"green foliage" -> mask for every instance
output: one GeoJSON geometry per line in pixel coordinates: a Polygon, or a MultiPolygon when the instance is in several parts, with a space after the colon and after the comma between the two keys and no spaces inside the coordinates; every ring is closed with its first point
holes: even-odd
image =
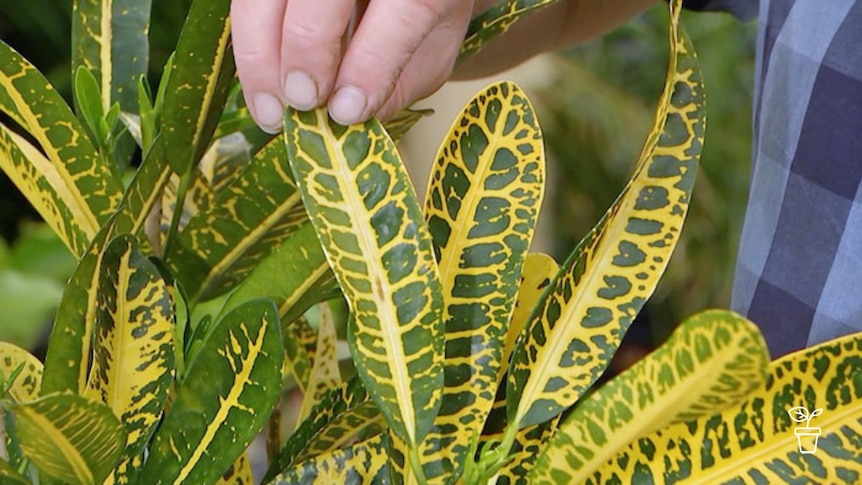
{"type": "MultiPolygon", "coordinates": [[[[422,210],[393,141],[427,113],[407,110],[385,125],[375,120],[347,127],[332,123],[324,110],[285,113],[284,136],[271,138],[254,128],[235,81],[229,38],[229,1],[195,0],[155,96],[146,83],[148,50],[139,45],[150,19],[146,2],[76,0],[72,17],[75,112],[27,59],[0,41],[0,109],[12,122],[0,126],[0,164],[78,262],[46,275],[68,275],[43,366],[31,354],[10,344],[0,344],[0,420],[6,439],[0,470],[3,483],[247,483],[251,478],[247,446],[266,427],[270,457],[265,483],[480,483],[628,475],[627,463],[639,463],[632,473],[662,473],[662,458],[635,444],[671,439],[697,456],[707,456],[709,444],[693,431],[740,422],[758,401],[735,408],[751,392],[761,400],[775,399],[775,420],[788,418],[782,404],[813,407],[834,388],[841,390],[824,408],[824,440],[841,452],[828,454],[827,478],[845,479],[859,460],[836,429],[858,431],[861,402],[858,335],[796,357],[770,370],[777,380],[793,370],[806,387],[805,403],[787,398],[766,375],[766,350],[753,325],[727,312],[707,312],[684,324],[667,346],[606,386],[595,387],[635,315],[652,294],[678,240],[691,196],[705,129],[703,87],[692,46],[678,24],[680,1],[671,5],[669,69],[648,136],[627,185],[561,266],[547,256],[528,253],[545,189],[544,147],[536,112],[519,87],[505,81],[487,87],[468,104],[441,145],[422,210]],[[129,169],[126,129],[144,154],[139,168],[129,169]],[[294,408],[278,404],[283,393],[303,393],[294,408]],[[815,371],[826,353],[838,364],[830,373],[815,371]],[[297,424],[287,432],[280,421],[284,410],[297,424]],[[338,318],[342,296],[350,315],[338,318]]],[[[504,1],[473,23],[462,53],[467,55],[527,12],[551,1],[504,1]]],[[[792,461],[775,433],[750,446],[739,433],[748,468],[757,471],[769,460],[792,461]]],[[[710,478],[733,478],[733,455],[721,464],[710,478]]],[[[38,267],[23,257],[15,265],[38,267]]]]}

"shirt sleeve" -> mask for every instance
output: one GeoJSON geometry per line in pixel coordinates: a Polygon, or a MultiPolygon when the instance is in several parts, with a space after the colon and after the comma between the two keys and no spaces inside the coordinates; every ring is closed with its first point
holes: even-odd
{"type": "Polygon", "coordinates": [[[757,16],[759,8],[759,0],[684,0],[684,7],[688,9],[702,11],[723,11],[731,13],[741,20],[747,21],[757,16]]]}

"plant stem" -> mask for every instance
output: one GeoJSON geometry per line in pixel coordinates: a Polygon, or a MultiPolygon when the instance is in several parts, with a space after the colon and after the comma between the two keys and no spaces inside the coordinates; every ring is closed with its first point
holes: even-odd
{"type": "Polygon", "coordinates": [[[427,480],[424,474],[424,472],[419,456],[417,448],[413,446],[410,446],[408,451],[410,466],[414,476],[420,485],[427,485],[427,480]]]}

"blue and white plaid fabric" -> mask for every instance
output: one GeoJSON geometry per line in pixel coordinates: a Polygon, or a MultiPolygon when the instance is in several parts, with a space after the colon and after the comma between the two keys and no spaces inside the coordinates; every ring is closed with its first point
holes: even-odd
{"type": "MultiPolygon", "coordinates": [[[[840,336],[862,331],[862,116],[862,0],[761,0],[755,94],[753,156],[749,201],[740,244],[731,307],[761,326],[773,357],[840,336]]],[[[740,7],[739,2],[730,1],[724,5],[740,7]]]]}

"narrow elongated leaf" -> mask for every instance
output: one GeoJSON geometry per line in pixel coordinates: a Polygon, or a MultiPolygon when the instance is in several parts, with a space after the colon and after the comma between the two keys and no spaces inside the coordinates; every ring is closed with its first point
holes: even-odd
{"type": "Polygon", "coordinates": [[[252,270],[255,264],[267,256],[301,224],[307,219],[301,208],[301,198],[291,175],[283,140],[274,139],[256,155],[233,183],[217,194],[211,206],[193,216],[180,236],[179,244],[173,246],[175,250],[166,255],[167,262],[176,274],[183,275],[184,286],[193,300],[202,295],[211,296],[222,293],[252,270]]]}
{"type": "Polygon", "coordinates": [[[313,443],[317,435],[324,434],[330,423],[337,423],[341,416],[347,415],[371,402],[360,379],[353,379],[339,388],[331,391],[319,401],[306,420],[302,422],[293,435],[289,438],[263,478],[263,483],[270,483],[275,477],[298,463],[299,459],[314,454],[309,449],[309,445],[313,443]]]}
{"type": "Polygon", "coordinates": [[[435,247],[443,290],[446,337],[445,384],[442,407],[422,454],[441,460],[441,465],[454,480],[469,448],[471,438],[480,435],[486,415],[493,406],[508,324],[514,307],[523,263],[530,245],[544,194],[545,165],[541,134],[533,109],[523,92],[514,84],[501,82],[484,89],[468,103],[443,142],[430,175],[425,214],[435,247]]]}
{"type": "Polygon", "coordinates": [[[152,262],[140,252],[133,237],[126,235],[114,239],[107,247],[102,259],[97,304],[93,361],[86,396],[109,406],[124,424],[128,437],[125,455],[128,460],[140,452],[149,439],[161,417],[173,376],[174,366],[172,331],[174,322],[173,305],[167,285],[152,262]]]}
{"type": "Polygon", "coordinates": [[[517,340],[529,322],[532,314],[550,287],[552,281],[559,271],[560,265],[551,257],[541,253],[532,253],[527,255],[523,267],[521,282],[518,291],[517,299],[507,331],[501,366],[498,374],[497,383],[498,387],[504,378],[509,366],[509,361],[516,345],[517,340]]]}
{"type": "Polygon", "coordinates": [[[752,390],[761,386],[765,382],[769,358],[768,350],[757,327],[738,315],[725,311],[708,311],[692,317],[681,325],[663,346],[615,378],[576,406],[543,452],[531,474],[531,480],[541,483],[550,481],[580,483],[592,475],[593,470],[602,465],[636,439],[675,422],[681,422],[711,415],[743,400],[752,390]]]}
{"type": "Polygon", "coordinates": [[[184,174],[190,166],[198,161],[205,151],[215,129],[235,72],[233,57],[229,50],[230,28],[230,0],[195,0],[192,4],[178,43],[171,75],[166,88],[161,134],[165,139],[166,146],[171,147],[170,165],[177,174],[184,174]]]}
{"type": "Polygon", "coordinates": [[[782,357],[771,364],[767,380],[742,403],[725,409],[721,413],[669,426],[633,443],[598,470],[586,483],[670,481],[677,483],[809,483],[856,484],[862,480],[862,346],[862,334],[857,333],[782,357]],[[823,412],[808,424],[794,422],[787,413],[798,405],[812,411],[822,408],[823,412]]]}
{"type": "Polygon", "coordinates": [[[559,0],[507,0],[498,2],[493,6],[471,20],[466,37],[461,46],[459,54],[459,62],[477,52],[491,40],[507,31],[514,23],[533,11],[554,3],[559,0]]]}
{"type": "Polygon", "coordinates": [[[300,462],[331,451],[349,447],[352,443],[364,441],[364,440],[386,432],[386,423],[380,411],[372,401],[368,400],[340,414],[333,419],[310,439],[303,450],[294,461],[300,462]]]}
{"type": "Polygon", "coordinates": [[[270,301],[256,300],[240,306],[217,323],[204,346],[189,367],[186,378],[177,389],[176,398],[151,442],[149,458],[142,473],[152,484],[210,483],[215,481],[247,447],[266,422],[277,401],[280,390],[283,357],[277,311],[270,301]]]}
{"type": "Polygon", "coordinates": [[[312,358],[300,341],[294,325],[283,325],[281,330],[282,334],[282,342],[285,352],[283,375],[292,377],[300,391],[304,394],[308,392],[312,366],[312,358]]]}
{"type": "Polygon", "coordinates": [[[90,354],[92,350],[93,327],[96,319],[100,261],[109,235],[112,231],[113,225],[109,223],[105,225],[93,240],[87,251],[79,261],[75,270],[65,288],[51,333],[46,358],[41,390],[42,396],[59,392],[84,393],[87,385],[90,354]]]}
{"type": "Polygon", "coordinates": [[[348,448],[338,449],[322,454],[303,462],[279,475],[267,483],[275,485],[285,485],[298,483],[328,485],[342,483],[389,483],[388,477],[387,458],[385,443],[385,434],[381,434],[364,442],[356,444],[348,448]]]}
{"type": "Polygon", "coordinates": [[[671,61],[664,92],[658,106],[656,122],[649,136],[634,174],[620,196],[597,225],[579,244],[553,283],[553,289],[544,299],[541,310],[533,316],[526,333],[514,352],[508,380],[509,422],[519,427],[540,423],[558,414],[578,400],[604,371],[630,324],[654,289],[676,244],[686,214],[702,144],[705,122],[703,87],[693,50],[684,33],[678,29],[679,2],[674,2],[670,25],[671,61]]]}
{"type": "Polygon", "coordinates": [[[42,473],[62,481],[80,484],[101,484],[120,458],[126,438],[122,425],[106,406],[90,401],[83,397],[71,395],[52,395],[30,403],[11,408],[16,418],[17,431],[23,451],[42,473]]]}
{"type": "Polygon", "coordinates": [[[428,109],[418,110],[406,108],[400,111],[394,116],[384,122],[384,128],[389,134],[393,141],[397,142],[417,123],[424,117],[432,115],[435,111],[428,109]]]}
{"type": "Polygon", "coordinates": [[[337,284],[316,235],[314,228],[309,222],[297,229],[254,268],[250,274],[239,284],[228,299],[222,312],[226,312],[240,304],[251,299],[263,297],[272,299],[279,308],[283,321],[290,323],[297,319],[313,304],[328,298],[337,290],[337,284]]]}
{"type": "Polygon", "coordinates": [[[0,123],[0,167],[73,254],[80,255],[85,251],[90,238],[94,235],[98,228],[87,223],[92,220],[80,214],[74,214],[72,209],[78,207],[73,193],[69,191],[55,168],[45,156],[25,139],[0,123]]]}
{"type": "Polygon", "coordinates": [[[73,4],[72,27],[72,70],[73,75],[81,65],[96,76],[102,97],[101,104],[106,113],[115,102],[120,104],[121,110],[129,112],[137,112],[137,86],[139,77],[147,72],[149,57],[149,46],[148,33],[152,0],[75,0],[73,4]]]}
{"type": "Polygon", "coordinates": [[[54,187],[55,191],[68,191],[74,202],[70,208],[78,225],[91,235],[105,222],[119,203],[122,192],[120,183],[112,167],[103,162],[87,136],[84,128],[59,95],[33,66],[5,43],[0,40],[0,109],[31,134],[38,142],[56,171],[64,187],[54,187]]]}
{"type": "Polygon", "coordinates": [[[302,421],[308,416],[314,406],[331,390],[337,387],[341,382],[336,345],[337,337],[331,309],[325,302],[317,307],[321,308],[318,332],[318,337],[315,355],[307,384],[298,415],[297,420],[302,421]]]}
{"type": "Polygon", "coordinates": [[[414,448],[432,425],[440,404],[442,381],[443,340],[441,287],[431,241],[410,181],[393,143],[377,120],[346,128],[332,123],[324,109],[307,112],[290,111],[286,114],[284,135],[295,180],[299,182],[304,203],[326,254],[354,314],[348,325],[348,339],[358,372],[392,428],[414,448]]]}
{"type": "Polygon", "coordinates": [[[8,389],[8,394],[15,403],[24,403],[36,400],[39,396],[43,371],[43,365],[37,358],[25,350],[10,343],[0,342],[0,371],[6,384],[14,373],[18,372],[14,382],[8,389]]]}

